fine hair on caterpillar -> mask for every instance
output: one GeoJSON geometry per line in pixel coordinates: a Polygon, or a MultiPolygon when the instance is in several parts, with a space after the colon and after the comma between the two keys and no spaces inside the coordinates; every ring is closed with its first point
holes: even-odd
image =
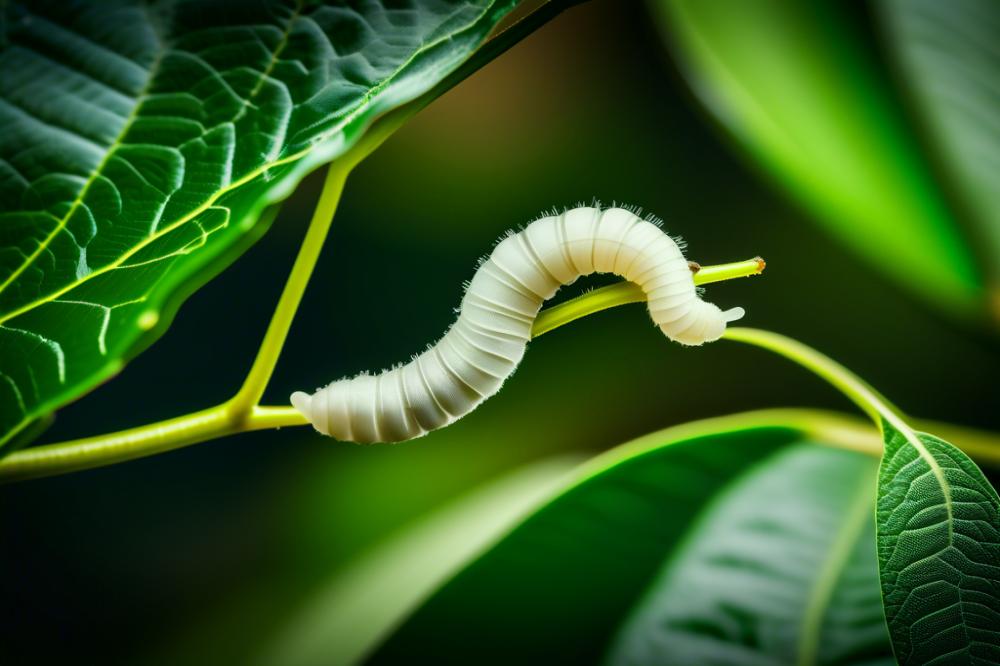
{"type": "Polygon", "coordinates": [[[693,277],[700,267],[687,261],[678,242],[662,231],[658,220],[640,217],[639,211],[620,207],[601,208],[594,204],[547,215],[501,238],[488,256],[482,259],[463,296],[456,321],[436,344],[406,363],[374,375],[368,373],[338,380],[312,394],[295,392],[290,401],[320,433],[357,443],[396,442],[412,439],[454,422],[497,391],[517,367],[529,342],[533,323],[542,306],[560,288],[592,273],[612,273],[636,284],[644,291],[652,320],[668,338],[685,345],[698,345],[720,339],[728,323],[743,318],[744,309],[737,307],[725,311],[701,299],[693,277]]]}

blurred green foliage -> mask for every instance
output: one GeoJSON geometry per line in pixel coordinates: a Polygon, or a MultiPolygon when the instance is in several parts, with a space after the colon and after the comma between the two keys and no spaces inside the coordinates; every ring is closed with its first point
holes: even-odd
{"type": "Polygon", "coordinates": [[[1000,77],[1000,55],[994,45],[1000,32],[1000,5],[989,0],[956,0],[946,3],[929,0],[892,0],[876,4],[874,11],[882,26],[887,50],[894,54],[899,76],[914,112],[925,128],[924,141],[931,157],[939,163],[938,175],[943,188],[954,193],[954,199],[966,221],[970,242],[988,281],[993,315],[1000,319],[1000,194],[995,175],[1000,167],[1000,134],[997,130],[997,82],[1000,77]]]}
{"type": "Polygon", "coordinates": [[[835,236],[901,285],[924,296],[944,311],[967,316],[993,316],[981,275],[994,272],[998,224],[993,193],[984,183],[996,162],[995,140],[990,139],[990,80],[998,76],[996,62],[984,54],[989,26],[1000,24],[1000,13],[995,4],[961,1],[957,3],[887,2],[881,12],[899,23],[893,43],[911,60],[905,80],[894,80],[872,37],[871,23],[858,25],[858,19],[868,17],[849,4],[830,1],[653,0],[652,4],[696,94],[721,123],[835,236]],[[912,85],[922,92],[940,121],[930,128],[942,131],[955,174],[940,175],[900,91],[912,85]],[[969,228],[967,205],[971,207],[993,247],[984,253],[977,246],[980,235],[969,228]],[[964,183],[957,193],[977,195],[967,202],[948,200],[956,183],[964,183]],[[947,16],[943,24],[927,14],[947,16]]]}

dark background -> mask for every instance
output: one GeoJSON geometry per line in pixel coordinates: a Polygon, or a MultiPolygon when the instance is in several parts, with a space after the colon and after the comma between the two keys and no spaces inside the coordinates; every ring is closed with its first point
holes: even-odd
{"type": "MultiPolygon", "coordinates": [[[[352,174],[327,245],[264,403],[283,404],[292,390],[314,388],[344,374],[390,366],[434,341],[448,325],[476,261],[502,232],[550,209],[596,198],[638,205],[664,218],[668,230],[689,240],[688,257],[708,265],[762,254],[769,262],[765,277],[711,286],[707,297],[722,307],[746,306],[745,324],[789,334],[831,355],[865,378],[911,415],[1000,430],[996,398],[997,338],[939,316],[889,283],[827,236],[743,158],[693,101],[641,4],[599,0],[568,12],[431,105],[352,174]]],[[[242,663],[338,568],[401,525],[509,468],[559,452],[597,452],[653,430],[703,417],[773,406],[811,406],[851,410],[844,398],[798,367],[761,351],[726,342],[692,350],[667,343],[638,305],[594,315],[532,343],[524,363],[502,393],[456,425],[409,444],[369,447],[339,444],[301,428],[247,434],[108,468],[0,487],[0,659],[5,663],[242,663]]],[[[170,331],[115,379],[62,412],[40,442],[52,442],[146,423],[214,405],[232,395],[248,368],[298,246],[321,183],[315,174],[303,183],[263,240],[184,305],[170,331]]]]}

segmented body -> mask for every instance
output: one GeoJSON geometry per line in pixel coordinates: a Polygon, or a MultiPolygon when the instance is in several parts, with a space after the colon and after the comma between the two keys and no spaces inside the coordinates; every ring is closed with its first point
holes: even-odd
{"type": "Polygon", "coordinates": [[[437,344],[406,364],[375,375],[364,374],[335,381],[311,395],[297,391],[290,400],[320,432],[341,440],[364,443],[404,441],[447,425],[466,414],[500,389],[522,358],[531,335],[532,324],[541,307],[561,287],[591,273],[613,273],[639,285],[646,294],[651,318],[667,337],[686,345],[698,345],[720,338],[728,323],[744,315],[740,307],[724,312],[698,296],[688,263],[676,242],[653,223],[624,208],[577,207],[558,215],[541,218],[502,240],[480,266],[464,295],[457,320],[437,344]]]}

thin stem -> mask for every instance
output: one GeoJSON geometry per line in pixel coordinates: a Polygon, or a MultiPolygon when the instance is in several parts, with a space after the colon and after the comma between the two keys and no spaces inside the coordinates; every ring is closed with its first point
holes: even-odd
{"type": "MultiPolygon", "coordinates": [[[[594,290],[543,311],[537,317],[532,327],[532,338],[537,337],[566,324],[588,315],[618,306],[646,301],[645,294],[639,286],[631,282],[625,281],[594,290]]],[[[750,260],[710,266],[696,267],[693,277],[695,285],[702,285],[742,277],[747,277],[761,273],[765,267],[765,261],[759,257],[750,260]]]]}
{"type": "MultiPolygon", "coordinates": [[[[898,410],[886,401],[876,390],[840,364],[810,347],[784,335],[764,330],[744,327],[733,327],[727,329],[723,337],[728,340],[746,343],[774,352],[804,367],[834,386],[866,413],[876,424],[880,424],[880,418],[902,423],[897,415],[898,410]]],[[[906,425],[902,424],[903,429],[909,429],[906,425]]]]}
{"type": "Polygon", "coordinates": [[[0,481],[9,482],[65,473],[120,462],[227,435],[233,432],[231,420],[222,406],[212,408],[160,422],[118,432],[54,444],[33,447],[15,452],[5,457],[0,464],[0,481]]]}
{"type": "Polygon", "coordinates": [[[328,169],[324,185],[307,232],[286,283],[254,362],[242,386],[237,393],[227,404],[233,419],[237,421],[248,417],[262,396],[278,360],[292,322],[322,249],[340,199],[349,169],[334,161],[328,169]]]}
{"type": "Polygon", "coordinates": [[[251,430],[310,425],[308,421],[303,414],[291,406],[256,406],[251,416],[251,430]]]}
{"type": "Polygon", "coordinates": [[[761,274],[767,265],[764,259],[759,256],[749,260],[710,266],[699,266],[694,275],[695,285],[703,285],[736,278],[745,277],[761,274]]]}
{"type": "Polygon", "coordinates": [[[867,414],[885,435],[885,423],[891,426],[913,447],[928,466],[935,477],[945,497],[945,502],[950,522],[952,510],[949,486],[940,465],[911,427],[902,419],[898,410],[874,389],[839,363],[802,343],[783,335],[758,329],[737,327],[728,329],[724,335],[725,339],[751,344],[778,354],[810,370],[839,390],[867,414]]]}
{"type": "Polygon", "coordinates": [[[628,281],[624,281],[591,291],[540,312],[533,323],[531,333],[534,339],[552,330],[591,314],[618,306],[646,301],[645,294],[637,284],[628,281]]]}

